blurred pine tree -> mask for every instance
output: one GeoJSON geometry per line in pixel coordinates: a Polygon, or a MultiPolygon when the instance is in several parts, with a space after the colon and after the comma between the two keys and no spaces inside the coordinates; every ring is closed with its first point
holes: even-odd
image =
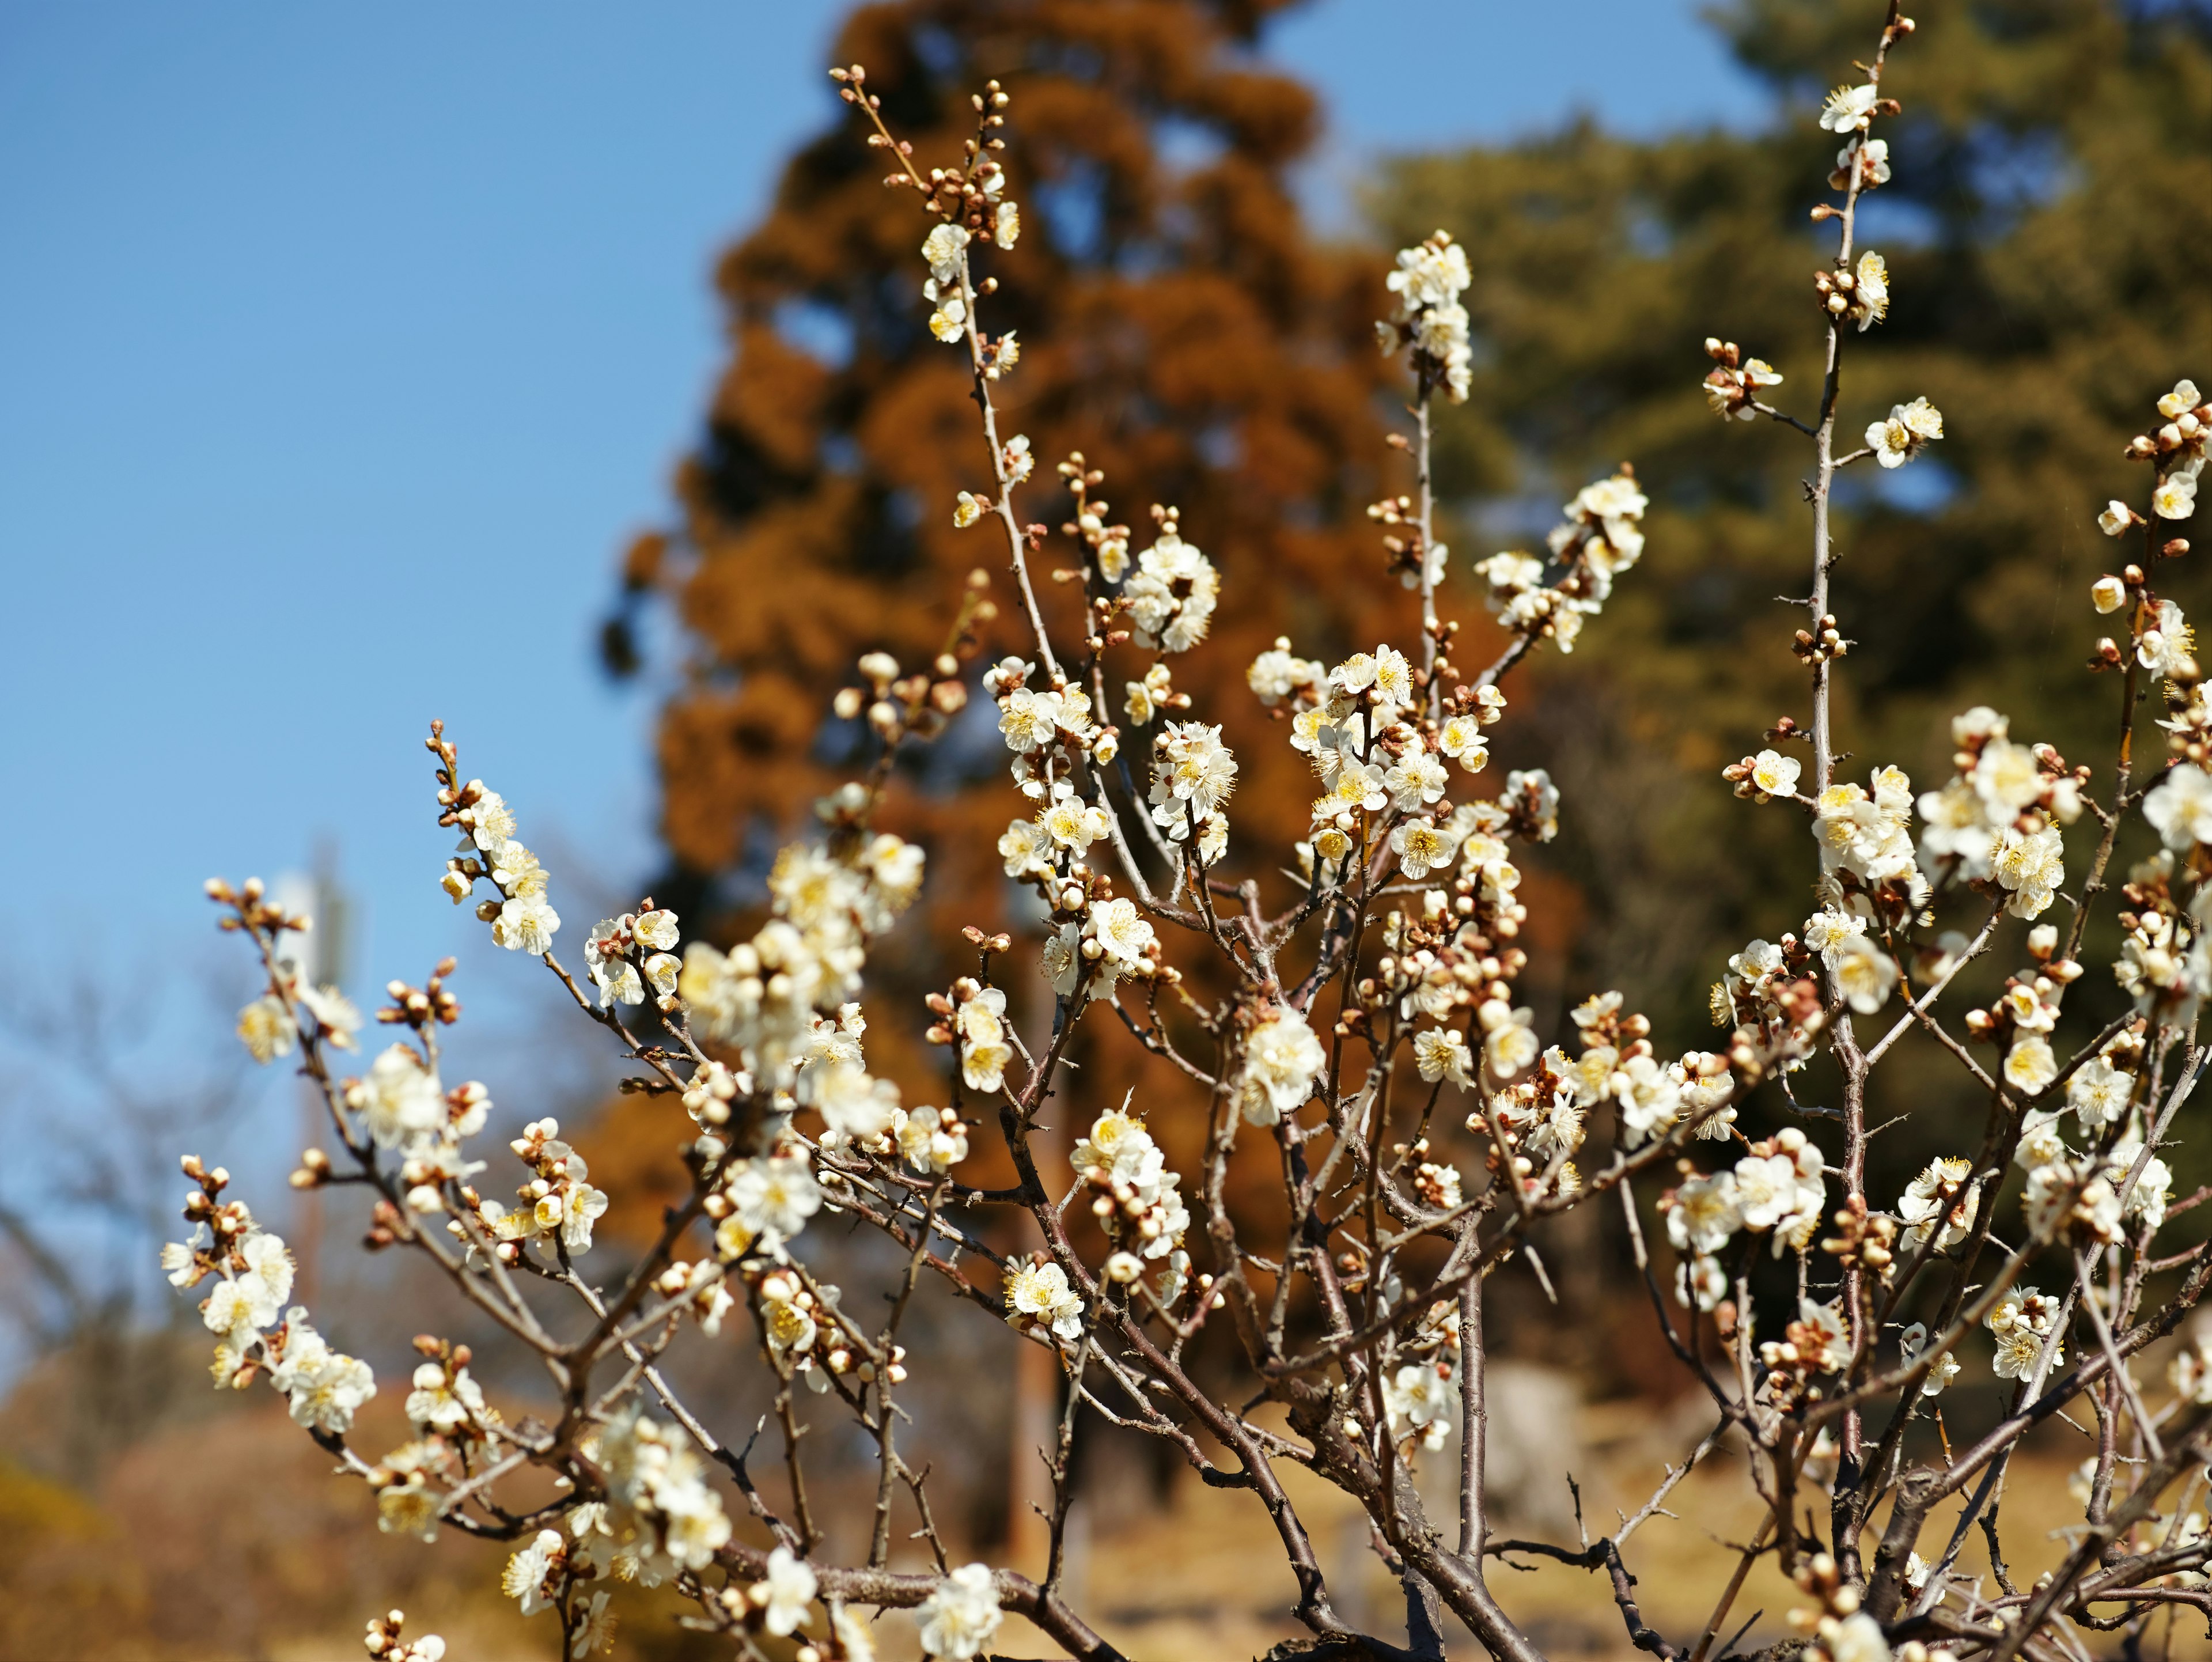
{"type": "MultiPolygon", "coordinates": [[[[1781,715],[1805,715],[1804,677],[1786,648],[1808,580],[1808,443],[1772,423],[1718,424],[1698,393],[1705,336],[1733,339],[1784,372],[1776,404],[1809,415],[1820,393],[1821,335],[1810,277],[1833,248],[1807,218],[1837,143],[1811,115],[1879,22],[1880,0],[1739,0],[1718,16],[1741,60],[1771,82],[1778,105],[1771,131],[1622,140],[1586,122],[1525,143],[1393,161],[1367,206],[1393,242],[1445,225],[1468,246],[1479,361],[1472,399],[1447,417],[1449,483],[1479,535],[1455,539],[1478,552],[1529,533],[1518,506],[1533,495],[1540,528],[1558,496],[1615,457],[1632,457],[1654,500],[1647,557],[1574,658],[1541,661],[1535,717],[1498,730],[1504,758],[1520,740],[1553,752],[1568,806],[1559,850],[1590,906],[1570,987],[1622,985],[1675,1042],[1693,1043],[1720,958],[1750,936],[1797,926],[1801,826],[1730,801],[1716,776],[1781,715]]],[[[1907,469],[1844,474],[1836,612],[1859,644],[1841,666],[1839,729],[1850,777],[1894,759],[1926,783],[1948,766],[1949,715],[1984,701],[2010,713],[2014,734],[2107,770],[2117,706],[2080,667],[2100,631],[2086,590],[2115,557],[2093,521],[2104,499],[2136,484],[2119,452],[2175,377],[2212,366],[2212,6],[2136,0],[1981,0],[1932,7],[1884,84],[1905,107],[1891,138],[1894,177],[1860,210],[1861,240],[1889,259],[1894,298],[1887,322],[1847,344],[1842,427],[1848,435],[1919,393],[1944,411],[1947,436],[1907,469]]],[[[2206,587],[2185,563],[2160,575],[2185,604],[2206,587]]]]}

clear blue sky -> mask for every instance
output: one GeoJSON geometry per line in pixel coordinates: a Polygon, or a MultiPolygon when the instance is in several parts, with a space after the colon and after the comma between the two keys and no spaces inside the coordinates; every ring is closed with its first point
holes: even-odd
{"type": "MultiPolygon", "coordinates": [[[[447,717],[472,770],[508,795],[579,936],[597,912],[570,877],[619,892],[651,864],[650,691],[610,689],[593,667],[592,638],[620,545],[656,520],[720,355],[708,277],[714,252],[757,213],[786,149],[836,114],[821,67],[838,7],[685,0],[623,8],[563,0],[365,7],[143,0],[10,0],[0,24],[0,566],[6,573],[10,697],[0,746],[1,918],[64,954],[156,962],[181,954],[209,924],[201,879],[301,866],[319,836],[335,837],[367,914],[360,987],[463,951],[466,988],[508,985],[483,934],[436,892],[447,839],[430,822],[426,718],[447,717]]],[[[1310,188],[1323,200],[1373,151],[1523,132],[1585,107],[1616,128],[1755,119],[1759,100],[1681,0],[1588,0],[1547,8],[1488,0],[1324,0],[1279,25],[1268,50],[1320,85],[1335,124],[1310,188]]]]}

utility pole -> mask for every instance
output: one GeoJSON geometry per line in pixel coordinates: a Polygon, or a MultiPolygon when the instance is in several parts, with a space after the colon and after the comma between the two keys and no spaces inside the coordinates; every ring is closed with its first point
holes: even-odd
{"type": "MultiPolygon", "coordinates": [[[[319,838],[309,873],[283,873],[272,886],[272,898],[288,911],[305,912],[313,924],[307,933],[284,936],[284,953],[300,982],[319,987],[331,984],[343,989],[351,968],[351,903],[337,876],[337,850],[334,838],[319,838]]],[[[291,1237],[295,1262],[295,1297],[311,1305],[319,1291],[319,1269],[324,1223],[321,1188],[297,1190],[291,1237]]],[[[319,1090],[302,1074],[300,1085],[303,1148],[319,1146],[329,1135],[326,1108],[319,1090]]]]}

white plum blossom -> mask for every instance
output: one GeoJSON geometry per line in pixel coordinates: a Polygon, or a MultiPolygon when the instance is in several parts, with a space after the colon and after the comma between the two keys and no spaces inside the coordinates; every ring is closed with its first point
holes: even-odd
{"type": "Polygon", "coordinates": [[[718,1231],[718,1244],[726,1257],[735,1257],[755,1240],[768,1244],[786,1243],[797,1236],[822,1204],[822,1192],[805,1154],[793,1154],[755,1159],[738,1165],[727,1181],[726,1190],[732,1209],[718,1231]]]}
{"type": "Polygon", "coordinates": [[[1796,758],[1782,755],[1771,748],[1759,751],[1754,758],[1750,782],[1763,797],[1794,794],[1802,772],[1802,764],[1796,758]]]}
{"type": "Polygon", "coordinates": [[[1756,420],[1759,412],[1756,406],[1765,388],[1781,384],[1785,378],[1767,362],[1758,357],[1741,358],[1732,346],[1725,346],[1717,338],[1708,338],[1705,350],[1717,360],[1716,368],[1708,374],[1703,386],[1714,412],[1725,418],[1731,416],[1744,421],[1756,420]]]}
{"type": "Polygon", "coordinates": [[[1245,1122],[1256,1126],[1271,1126],[1306,1103],[1328,1065],[1328,1054],[1303,1016],[1297,1012],[1279,1006],[1254,1027],[1246,1040],[1243,1067],[1239,1075],[1238,1099],[1245,1122]]]}
{"type": "Polygon", "coordinates": [[[1908,777],[1892,766],[1876,770],[1868,788],[1844,781],[1832,784],[1820,794],[1816,805],[1814,832],[1820,845],[1826,870],[1847,872],[1870,884],[1911,880],[1917,875],[1910,831],[1912,800],[1908,777]]]}
{"type": "Polygon", "coordinates": [[[2052,825],[2030,835],[2009,829],[2003,833],[1992,854],[1991,867],[1998,882],[2010,892],[2006,909],[2013,916],[2033,919],[2049,908],[2064,879],[2063,849],[2059,828],[2052,825]]]}
{"type": "Polygon", "coordinates": [[[447,1124],[448,1117],[444,1095],[436,1075],[424,1068],[421,1058],[410,1046],[396,1042],[378,1056],[355,1092],[349,1093],[349,1104],[361,1109],[367,1130],[376,1147],[392,1149],[437,1135],[447,1124]]]}
{"type": "Polygon", "coordinates": [[[1917,398],[1909,405],[1894,405],[1887,419],[1870,424],[1865,434],[1866,442],[1884,470],[1897,468],[1919,452],[1926,442],[1943,437],[1942,414],[1924,398],[1917,398]]]}
{"type": "Polygon", "coordinates": [[[426,1361],[418,1366],[412,1377],[412,1388],[405,1401],[405,1412],[410,1422],[438,1430],[450,1430],[480,1418],[486,1409],[482,1391],[465,1367],[451,1369],[436,1361],[426,1361]]]}
{"type": "Polygon", "coordinates": [[[929,320],[930,332],[939,340],[953,344],[962,338],[968,319],[967,307],[961,293],[963,254],[971,237],[963,225],[945,222],[933,228],[922,246],[922,255],[931,270],[931,277],[922,288],[923,298],[936,307],[929,320]]]}
{"type": "Polygon", "coordinates": [[[2049,1041],[2039,1034],[2030,1033],[2016,1038],[2008,1052],[2002,1071],[2007,1082],[2028,1095],[2039,1094],[2056,1079],[2059,1067],[2049,1041]]]}
{"type": "Polygon", "coordinates": [[[1175,841],[1188,838],[1194,820],[1201,831],[1218,815],[1234,788],[1238,767],[1232,754],[1220,739],[1220,727],[1193,722],[1169,722],[1156,741],[1157,756],[1150,795],[1152,818],[1175,841]]]}
{"type": "Polygon", "coordinates": [[[1456,1427],[1460,1411],[1460,1391],[1447,1365],[1439,1361],[1425,1361],[1402,1365],[1382,1381],[1382,1391],[1390,1434],[1394,1439],[1416,1440],[1431,1452],[1441,1447],[1456,1427]]]}
{"type": "Polygon", "coordinates": [[[1669,1239],[1678,1251],[1709,1256],[1719,1252],[1742,1222],[1734,1173],[1724,1172],[1690,1178],[1678,1187],[1666,1216],[1669,1239]]]}
{"type": "Polygon", "coordinates": [[[296,1043],[296,1029],[293,1016],[283,1000],[273,994],[265,994],[244,1006],[237,1018],[236,1032],[255,1062],[265,1064],[276,1057],[290,1055],[296,1043]]]}
{"type": "Polygon", "coordinates": [[[927,1655],[950,1662],[968,1662],[981,1653],[999,1629],[1003,1618],[994,1576],[988,1567],[978,1562],[951,1569],[915,1613],[921,1642],[927,1655]]]}
{"type": "Polygon", "coordinates": [[[1916,1251],[1932,1233],[1936,1235],[1936,1250],[1946,1251],[1965,1240],[1978,1210],[1979,1190],[1972,1184],[1972,1162],[1963,1159],[1937,1158],[1911,1181],[1896,1208],[1898,1219],[1907,1226],[1902,1239],[1906,1251],[1916,1251]]]}
{"type": "Polygon", "coordinates": [[[2161,782],[2149,792],[2143,803],[2143,814],[2169,849],[2185,854],[2199,843],[2212,842],[2212,775],[2196,764],[2184,764],[2174,767],[2161,782]]]}
{"type": "Polygon", "coordinates": [[[790,1635],[805,1622],[810,1604],[816,1597],[819,1582],[812,1569],[793,1555],[787,1546],[778,1544],[769,1554],[764,1578],[751,1587],[749,1598],[763,1613],[763,1622],[768,1632],[780,1637],[790,1635]]]}
{"type": "Polygon", "coordinates": [[[1399,856],[1402,873],[1407,879],[1419,881],[1435,871],[1449,868],[1457,856],[1459,841],[1448,826],[1440,826],[1423,818],[1407,821],[1391,832],[1390,847],[1399,856]]]}
{"type": "Polygon", "coordinates": [[[1158,543],[1138,556],[1138,570],[1127,580],[1123,590],[1138,644],[1171,652],[1186,651],[1206,637],[1219,594],[1219,577],[1211,562],[1195,547],[1181,539],[1171,519],[1163,528],[1158,543]]]}
{"type": "Polygon", "coordinates": [[[1425,1029],[1415,1035],[1414,1044],[1418,1069],[1425,1082],[1448,1081],[1464,1089],[1473,1084],[1473,1056],[1463,1036],[1455,1029],[1425,1029]]]}
{"type": "Polygon", "coordinates": [[[1861,255],[1854,277],[1854,284],[1848,299],[1847,314],[1856,320],[1860,333],[1886,317],[1890,297],[1887,263],[1880,253],[1869,250],[1861,255]]]}
{"type": "Polygon", "coordinates": [[[501,1588],[506,1596],[519,1599],[520,1613],[526,1617],[552,1608],[553,1596],[548,1585],[562,1558],[565,1544],[559,1531],[542,1529],[529,1544],[511,1555],[501,1576],[501,1588]]]}
{"type": "Polygon", "coordinates": [[[2171,600],[2161,600],[2139,637],[2136,654],[2138,663],[2165,679],[2178,680],[2194,679],[2193,630],[2186,623],[2181,606],[2171,600]]]}
{"type": "Polygon", "coordinates": [[[1820,125],[1823,130],[1842,133],[1863,131],[1869,124],[1880,98],[1879,88],[1871,83],[1836,88],[1828,96],[1820,113],[1820,125]]]}
{"type": "Polygon", "coordinates": [[[1273,648],[1257,655],[1247,671],[1247,684],[1265,706],[1273,709],[1302,690],[1318,688],[1327,672],[1317,661],[1298,658],[1291,652],[1289,636],[1278,636],[1273,648]]]}
{"type": "Polygon", "coordinates": [[[1744,1227],[1761,1233],[1773,1231],[1773,1254],[1778,1257],[1786,1247],[1803,1248],[1825,1217],[1824,1158],[1820,1150],[1793,1126],[1777,1135],[1771,1144],[1759,1144],[1734,1168],[1735,1200],[1744,1227]]]}
{"type": "Polygon", "coordinates": [[[271,1362],[269,1378],[276,1389],[288,1396],[290,1415],[295,1423],[325,1434],[342,1434],[350,1428],[356,1411],[376,1393],[373,1373],[367,1363],[334,1350],[308,1324],[306,1309],[296,1306],[287,1312],[282,1355],[271,1362]]]}
{"type": "MultiPolygon", "coordinates": [[[[1958,1375],[1961,1367],[1952,1352],[1946,1350],[1935,1359],[1921,1384],[1921,1395],[1927,1397],[1939,1396],[1958,1375]]],[[[1899,1333],[1900,1358],[1907,1367],[1915,1366],[1928,1349],[1929,1336],[1925,1324],[1915,1321],[1899,1333]]]]}
{"type": "Polygon", "coordinates": [[[2100,1128],[2118,1122],[2127,1111],[2136,1084],[2136,1075],[2114,1066],[2104,1056],[2094,1057],[2075,1070],[2067,1083],[2068,1105],[2078,1114],[2083,1132],[2093,1136],[2100,1128]]]}
{"type": "Polygon", "coordinates": [[[1895,960],[1863,934],[1852,934],[1836,947],[1832,966],[1837,982],[1851,1009],[1861,1014],[1874,1014],[1882,1008],[1899,980],[1899,969],[1895,960]]]}
{"type": "Polygon", "coordinates": [[[895,1113],[891,1135],[908,1166],[918,1173],[942,1175],[969,1155],[969,1143],[964,1126],[950,1111],[924,1106],[895,1113]]]}
{"type": "Polygon", "coordinates": [[[1080,1295],[1073,1289],[1060,1263],[1048,1261],[1042,1263],[1026,1263],[1007,1275],[1003,1296],[1012,1320],[1029,1318],[1048,1328],[1058,1339],[1073,1342],[1082,1336],[1084,1308],[1080,1295]]]}
{"type": "Polygon", "coordinates": [[[1997,1378],[2023,1380],[2034,1377],[2048,1346],[2051,1368],[2055,1370],[2063,1360],[2063,1349],[2056,1335],[2059,1301],[2031,1288],[2017,1287],[2004,1295],[1984,1319],[1997,1342],[1992,1368],[1997,1378]]]}
{"type": "Polygon", "coordinates": [[[989,1094],[999,1091],[1003,1082],[1004,1071],[1013,1057],[1005,1026],[1006,994],[998,988],[984,988],[972,994],[956,1008],[952,1024],[958,1037],[963,1081],[969,1089],[989,1094]]]}
{"type": "Polygon", "coordinates": [[[1401,250],[1385,284],[1399,298],[1395,319],[1377,324],[1378,342],[1386,354],[1409,344],[1424,375],[1442,385],[1453,402],[1464,402],[1471,387],[1472,352],[1468,315],[1460,298],[1472,280],[1464,250],[1441,229],[1420,244],[1401,250]]]}

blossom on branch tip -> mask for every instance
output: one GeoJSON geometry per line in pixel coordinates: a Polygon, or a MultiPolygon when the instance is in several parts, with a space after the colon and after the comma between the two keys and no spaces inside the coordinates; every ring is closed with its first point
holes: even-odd
{"type": "Polygon", "coordinates": [[[1796,758],[1783,755],[1770,748],[1760,750],[1753,758],[1749,781],[1763,800],[1779,795],[1794,795],[1802,771],[1802,764],[1796,758]]]}
{"type": "Polygon", "coordinates": [[[1713,411],[1724,418],[1732,417],[1747,422],[1756,418],[1763,389],[1783,383],[1784,376],[1763,359],[1753,357],[1736,362],[1735,348],[1715,340],[1707,341],[1707,351],[1721,359],[1705,378],[1704,387],[1713,411]]]}
{"type": "Polygon", "coordinates": [[[1394,319],[1376,324],[1378,344],[1386,354],[1410,345],[1417,368],[1427,382],[1442,385],[1453,402],[1464,402],[1471,387],[1472,354],[1469,316],[1459,298],[1472,282],[1464,249],[1441,229],[1421,244],[1401,250],[1385,285],[1399,298],[1394,319]]]}

